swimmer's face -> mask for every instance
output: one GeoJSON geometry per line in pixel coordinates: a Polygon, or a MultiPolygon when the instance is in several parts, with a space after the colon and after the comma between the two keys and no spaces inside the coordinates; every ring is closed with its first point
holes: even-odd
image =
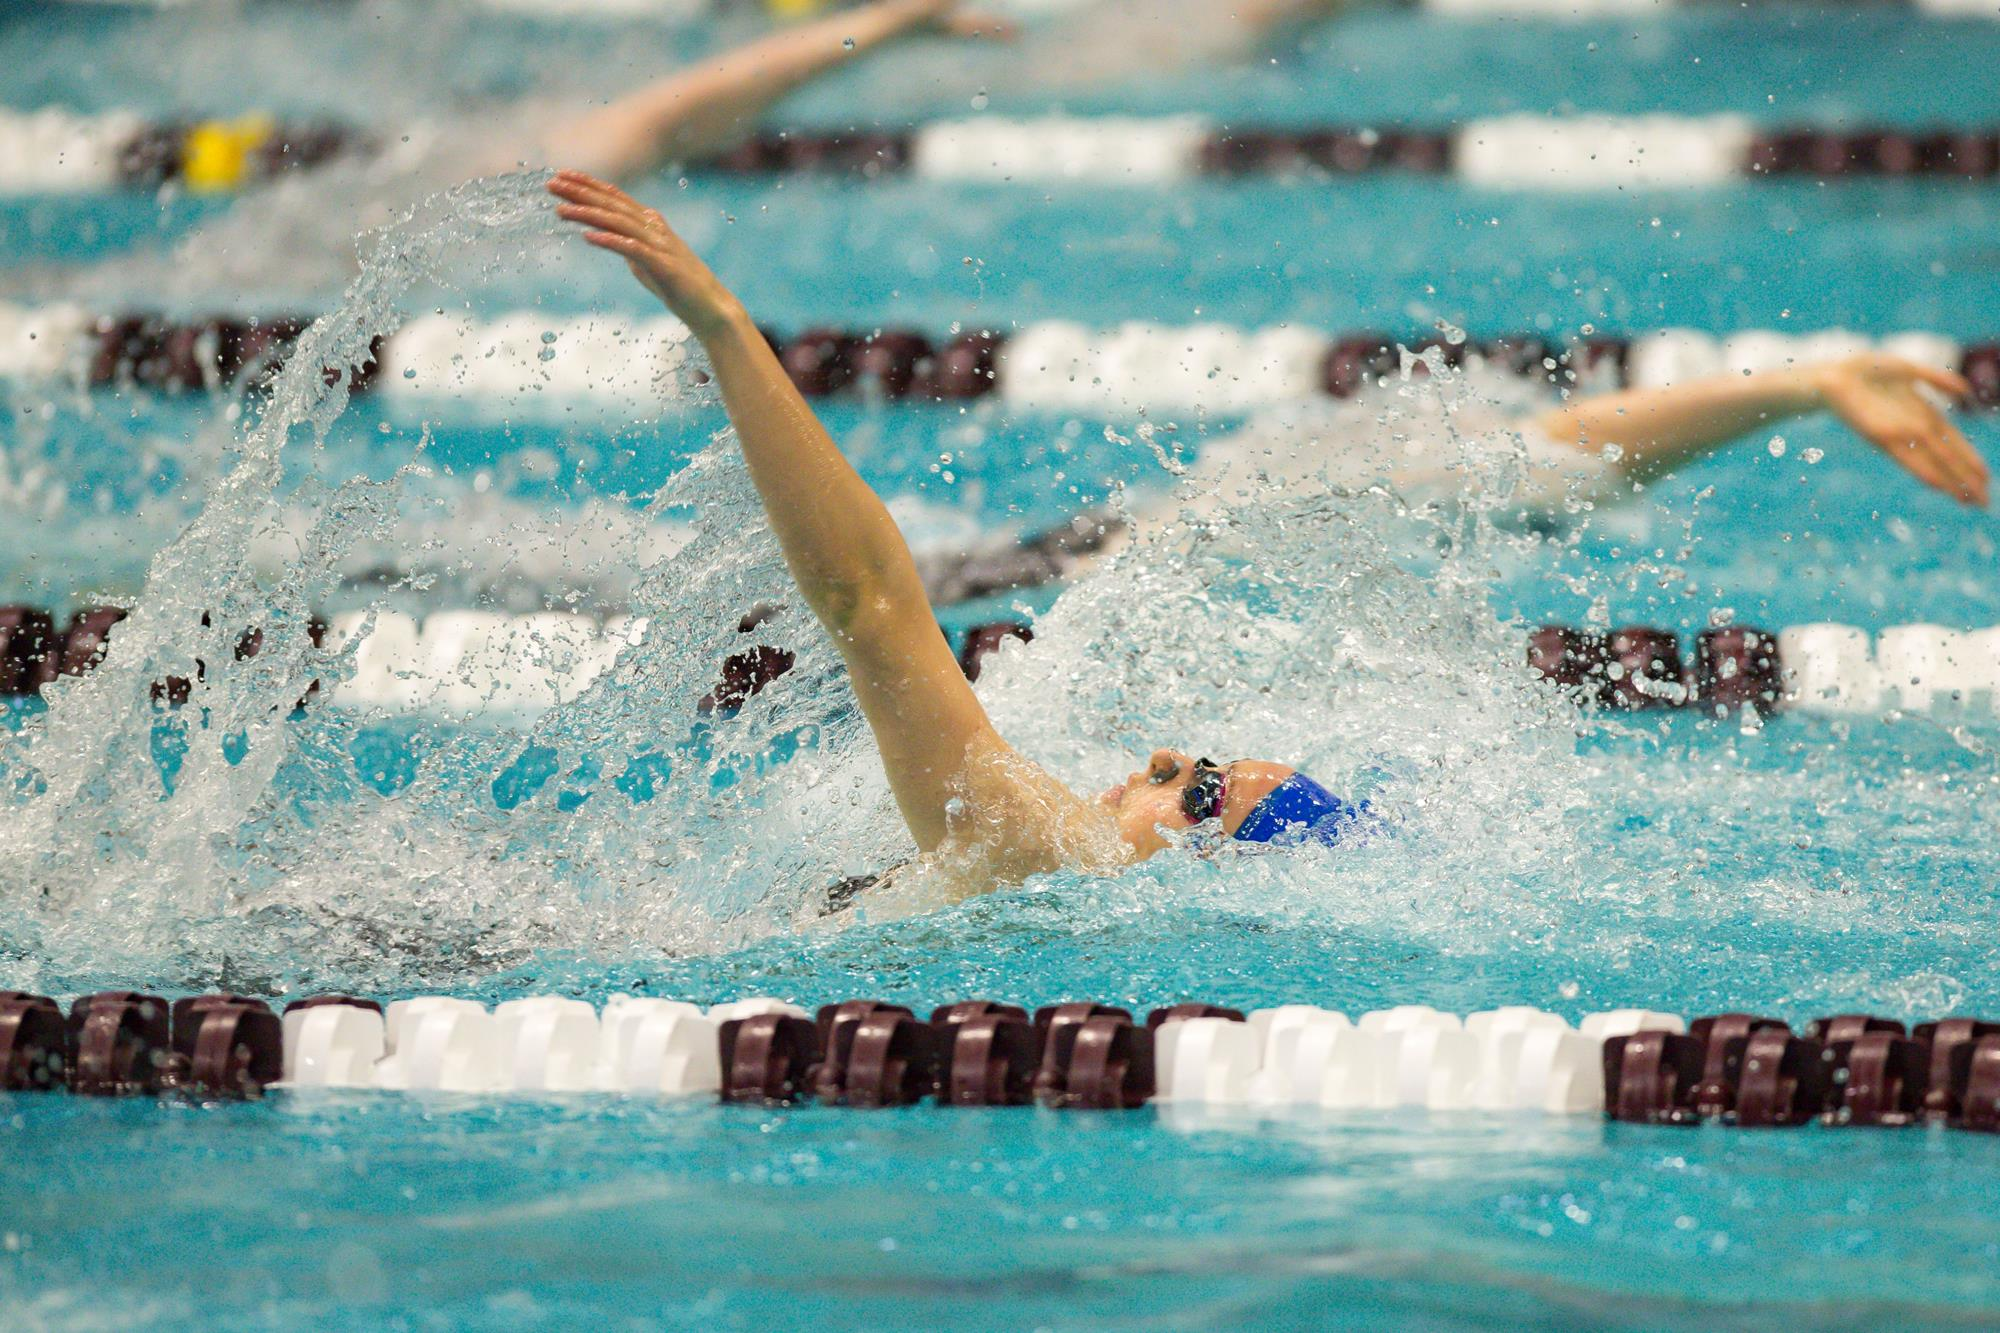
{"type": "MultiPolygon", "coordinates": [[[[1142,860],[1168,845],[1164,830],[1182,831],[1195,825],[1185,809],[1187,791],[1197,780],[1195,758],[1183,751],[1164,749],[1153,752],[1146,766],[1102,794],[1099,799],[1117,821],[1120,835],[1142,860]]],[[[1258,760],[1236,760],[1220,766],[1223,774],[1222,828],[1226,834],[1233,834],[1264,796],[1295,772],[1290,766],[1258,760]]]]}

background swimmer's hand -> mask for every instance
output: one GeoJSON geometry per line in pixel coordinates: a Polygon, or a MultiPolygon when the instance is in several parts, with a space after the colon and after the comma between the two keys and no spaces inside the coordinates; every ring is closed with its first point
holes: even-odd
{"type": "Polygon", "coordinates": [[[1985,506],[1989,499],[1989,470],[1980,455],[1938,407],[1919,390],[1925,386],[1954,399],[1962,399],[1971,389],[1963,377],[1952,371],[1920,365],[1880,354],[1865,354],[1816,368],[1812,373],[1825,408],[1838,414],[1851,428],[1924,483],[1969,504],[1985,506]]]}
{"type": "Polygon", "coordinates": [[[642,206],[617,187],[580,172],[561,171],[548,182],[548,192],[565,201],[556,211],[563,219],[590,227],[584,238],[591,244],[624,257],[634,275],[701,339],[726,329],[744,317],[739,301],[671,228],[659,212],[642,206]]]}
{"type": "Polygon", "coordinates": [[[918,22],[931,30],[948,35],[964,37],[989,37],[1007,40],[1016,35],[1017,29],[1011,20],[996,14],[966,10],[958,0],[915,0],[918,22]]]}

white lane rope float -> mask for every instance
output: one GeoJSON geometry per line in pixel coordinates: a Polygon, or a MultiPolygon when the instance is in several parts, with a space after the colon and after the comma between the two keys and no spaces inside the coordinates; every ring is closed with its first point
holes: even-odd
{"type": "MultiPolygon", "coordinates": [[[[870,177],[905,175],[944,182],[1151,187],[1246,175],[1324,181],[1378,171],[1449,177],[1485,189],[1575,191],[1711,188],[1742,181],[1876,178],[1989,181],[2000,175],[2000,127],[1765,126],[1738,115],[1545,116],[1522,113],[1476,118],[1443,129],[1394,125],[1297,128],[1231,124],[1202,115],[979,117],[931,122],[912,129],[791,130],[758,134],[701,166],[708,170],[743,173],[834,173],[870,177]]],[[[0,194],[67,194],[176,186],[194,193],[223,193],[351,152],[371,151],[381,139],[370,131],[323,121],[287,122],[264,113],[225,119],[150,121],[128,111],[84,112],[47,107],[0,111],[0,194]]]]}
{"type": "Polygon", "coordinates": [[[1415,1003],[1350,1017],[1309,1003],[1244,1011],[1194,1002],[1157,1008],[1138,1021],[1131,1009],[1084,1002],[1027,1009],[988,1001],[959,1001],[921,1016],[904,1006],[859,999],[807,1010],[764,996],[710,1006],[619,994],[599,1009],[579,999],[547,994],[485,1005],[431,994],[388,1004],[337,993],[292,1001],[280,1016],[259,998],[221,993],[175,1000],[123,991],[77,997],[66,1014],[47,996],[0,991],[0,1091],[235,1100],[277,1091],[332,1088],[531,1097],[591,1093],[766,1105],[807,1100],[858,1108],[909,1105],[1127,1110],[1153,1103],[1170,1117],[1216,1110],[1506,1113],[1742,1127],[1944,1125],[2000,1133],[2000,1024],[1958,1016],[1915,1025],[1860,1013],[1815,1018],[1799,1033],[1780,1019],[1732,1012],[1695,1019],[1637,1008],[1593,1013],[1574,1026],[1557,1014],[1519,1005],[1460,1016],[1415,1003]]]}

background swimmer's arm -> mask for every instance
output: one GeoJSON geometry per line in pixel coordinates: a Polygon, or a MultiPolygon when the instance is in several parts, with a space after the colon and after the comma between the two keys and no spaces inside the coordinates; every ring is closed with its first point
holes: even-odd
{"type": "Polygon", "coordinates": [[[1095,5],[1077,6],[1065,20],[1049,28],[1035,46],[1035,80],[1046,86],[1100,87],[1107,82],[1151,76],[1164,72],[1247,58],[1269,50],[1309,22],[1341,9],[1344,0],[1099,0],[1095,5]]]}
{"type": "Polygon", "coordinates": [[[1003,32],[1005,24],[958,11],[958,0],[880,0],[876,3],[781,31],[712,58],[560,125],[548,135],[544,147],[550,160],[576,163],[598,175],[618,179],[651,170],[668,161],[691,161],[721,152],[741,141],[768,107],[806,82],[894,39],[926,29],[963,34],[1003,32]]]}
{"type": "Polygon", "coordinates": [[[855,472],[825,431],[740,303],[653,210],[644,209],[615,187],[566,171],[550,182],[550,191],[566,201],[560,216],[589,226],[588,241],[624,257],[638,278],[688,324],[707,350],[750,471],[794,579],[844,658],[903,816],[922,851],[934,850],[947,836],[946,806],[975,782],[992,798],[982,803],[1012,828],[1024,803],[1008,785],[1034,765],[1011,758],[959,668],[925,596],[911,552],[884,504],[855,472]],[[997,781],[986,780],[996,767],[1006,770],[997,781]]]}
{"type": "Polygon", "coordinates": [[[1236,20],[1254,36],[1265,38],[1330,14],[1344,7],[1345,0],[1239,0],[1230,9],[1236,20]]]}
{"type": "Polygon", "coordinates": [[[1978,453],[1938,408],[1919,391],[1920,385],[1958,399],[1970,391],[1965,379],[1953,372],[1872,353],[1822,365],[1744,375],[1725,375],[1665,388],[1635,390],[1581,399],[1534,420],[1551,439],[1595,455],[1608,444],[1620,447],[1619,468],[1639,480],[1668,473],[1738,438],[1785,419],[1820,410],[1834,411],[1855,431],[1924,483],[1971,505],[1988,503],[1989,471],[1978,453]]]}

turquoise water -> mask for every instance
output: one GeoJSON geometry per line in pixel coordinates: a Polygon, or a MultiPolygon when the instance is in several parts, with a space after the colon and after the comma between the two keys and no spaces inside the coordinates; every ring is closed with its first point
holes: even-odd
{"type": "MultiPolygon", "coordinates": [[[[1702,625],[1718,606],[1751,623],[2000,624],[1993,520],[1917,490],[1834,425],[1797,422],[1782,458],[1754,445],[1718,457],[1546,543],[1495,534],[1459,557],[1360,506],[1259,594],[1295,618],[1309,650],[1227,664],[1288,688],[1265,710],[1182,649],[1227,642],[1228,618],[1185,594],[1217,566],[1180,566],[1125,623],[1110,599],[1030,597],[1050,656],[1000,671],[987,696],[1006,726],[1047,732],[1049,759],[1091,777],[1151,741],[1215,733],[1246,746],[1285,735],[1337,782],[1399,757],[1398,835],[1292,863],[1158,864],[1103,881],[1060,876],[913,920],[801,935],[789,915],[812,880],[896,845],[880,809],[829,809],[813,790],[861,763],[850,710],[806,668],[769,711],[706,729],[687,714],[746,601],[773,588],[769,551],[728,534],[714,563],[618,594],[681,621],[633,686],[535,728],[315,712],[267,737],[259,693],[220,701],[210,726],[57,701],[105,729],[79,756],[74,837],[14,835],[47,813],[15,793],[0,914],[0,983],[64,995],[105,986],[521,995],[951,999],[1479,1008],[1526,1002],[1574,1017],[1599,1008],[2000,1015],[1994,718],[1576,721],[1517,681],[1512,617],[1702,625]],[[154,753],[228,751],[162,795],[154,753]],[[1402,650],[1423,674],[1335,661],[1339,644],[1402,650]],[[1146,652],[1112,659],[1129,623],[1146,652]]],[[[935,1327],[1984,1325],[2000,1319],[2000,1141],[1944,1132],[1671,1130],[1482,1115],[1282,1117],[748,1110],[583,1097],[543,1102],[341,1094],[214,1108],[13,1097],[0,1104],[0,1321],[32,1327],[733,1326],[935,1327]]],[[[1921,328],[1977,339],[2000,333],[1990,188],[1788,184],[1649,196],[1501,196],[1438,181],[1238,182],[1147,192],[657,179],[645,189],[774,326],[1153,320],[1425,329],[1921,328]]],[[[996,92],[994,110],[1205,110],[1267,121],[1450,120],[1508,110],[1737,111],[1766,120],[1978,124],[2000,119],[2000,26],[1788,8],[1562,26],[1370,12],[1315,32],[1306,52],[1226,77],[1168,76],[1089,95],[996,92]]],[[[599,66],[628,76],[713,37],[636,27],[546,29],[468,14],[262,6],[187,19],[95,10],[17,17],[0,29],[11,100],[332,114],[384,124],[528,84],[577,87],[599,66]]],[[[1,431],[0,600],[127,600],[242,452],[224,403],[15,396],[1,431]]],[[[835,403],[826,416],[867,477],[937,534],[1032,526],[1164,478],[1125,420],[1026,415],[989,400],[967,411],[835,403]]],[[[578,420],[438,421],[400,501],[418,525],[500,498],[541,514],[660,503],[662,521],[741,521],[741,492],[685,471],[721,420],[699,406],[635,428],[578,420]]],[[[128,198],[11,201],[0,209],[0,253],[19,267],[77,262],[179,237],[228,205],[128,198]]],[[[388,480],[420,442],[414,413],[368,400],[285,451],[278,497],[312,508],[356,475],[388,480]]],[[[617,270],[571,254],[445,285],[478,312],[641,308],[617,270]]],[[[815,90],[796,115],[832,124],[896,104],[956,113],[964,98],[904,73],[815,90]]],[[[425,610],[468,604],[462,585],[323,581],[327,600],[425,610]]],[[[225,304],[268,309],[283,275],[251,263],[225,304]]]]}
{"type": "Polygon", "coordinates": [[[1748,1134],[1488,1119],[1235,1120],[1177,1127],[1146,1112],[1116,1118],[1055,1113],[758,1111],[594,1102],[541,1106],[327,1096],[214,1114],[71,1102],[33,1120],[35,1130],[108,1149],[31,1166],[10,1153],[5,1176],[31,1247],[8,1256],[6,1294],[15,1313],[53,1326],[356,1327],[761,1327],[807,1319],[828,1327],[1590,1327],[1979,1326],[1990,1316],[1995,1247],[1991,1206],[1964,1203],[1965,1184],[1995,1167],[1994,1144],[1920,1133],[1748,1134]],[[172,1255],[171,1274],[144,1273],[134,1258],[172,1255]]]}

